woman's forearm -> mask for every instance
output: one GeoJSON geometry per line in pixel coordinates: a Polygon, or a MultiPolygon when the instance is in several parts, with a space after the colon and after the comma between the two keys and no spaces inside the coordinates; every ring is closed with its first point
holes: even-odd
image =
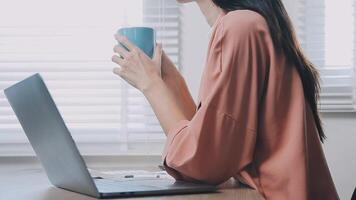
{"type": "Polygon", "coordinates": [[[168,131],[177,123],[182,120],[191,120],[195,113],[196,106],[187,86],[184,79],[175,66],[170,60],[167,55],[163,53],[162,58],[162,79],[158,78],[155,82],[152,87],[145,91],[142,92],[148,100],[152,107],[165,133],[168,134],[168,131]]]}
{"type": "Polygon", "coordinates": [[[164,81],[159,77],[157,77],[153,84],[146,90],[142,91],[145,96],[151,105],[165,133],[168,134],[168,131],[177,123],[182,120],[189,120],[185,115],[183,111],[179,105],[179,101],[168,87],[164,81]]]}
{"type": "Polygon", "coordinates": [[[179,107],[183,112],[187,119],[189,120],[193,117],[195,113],[196,107],[195,103],[191,95],[184,79],[173,63],[170,61],[165,53],[163,53],[162,58],[162,78],[165,83],[167,87],[172,93],[179,107]]]}

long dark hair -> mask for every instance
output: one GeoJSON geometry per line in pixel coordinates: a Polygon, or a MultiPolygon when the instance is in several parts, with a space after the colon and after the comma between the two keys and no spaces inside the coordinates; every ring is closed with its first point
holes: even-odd
{"type": "Polygon", "coordinates": [[[320,88],[319,79],[319,74],[315,67],[306,57],[303,53],[299,43],[297,39],[296,34],[289,16],[281,0],[212,0],[214,4],[227,12],[235,10],[251,10],[256,12],[263,16],[267,22],[275,48],[284,52],[288,60],[295,64],[303,85],[304,93],[306,99],[311,108],[319,135],[319,137],[322,142],[326,137],[323,130],[321,121],[318,110],[318,104],[320,88]]]}

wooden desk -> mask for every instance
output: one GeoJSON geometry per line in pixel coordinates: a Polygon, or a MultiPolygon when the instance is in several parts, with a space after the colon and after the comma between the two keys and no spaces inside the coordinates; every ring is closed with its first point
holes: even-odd
{"type": "MultiPolygon", "coordinates": [[[[94,198],[60,189],[57,188],[51,185],[42,169],[29,169],[1,169],[0,174],[0,199],[3,200],[72,200],[90,200],[94,198]]],[[[226,200],[234,199],[239,200],[259,200],[263,198],[254,190],[244,187],[240,187],[232,180],[220,185],[221,189],[218,193],[206,194],[181,195],[167,196],[140,197],[138,198],[127,198],[131,200],[137,199],[146,200],[164,200],[168,199],[173,200],[221,200],[221,199],[226,200]]]]}

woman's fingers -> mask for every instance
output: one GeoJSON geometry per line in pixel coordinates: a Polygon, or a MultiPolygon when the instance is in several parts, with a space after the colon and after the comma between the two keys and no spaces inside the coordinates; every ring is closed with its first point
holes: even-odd
{"type": "Polygon", "coordinates": [[[128,76],[127,70],[125,68],[121,67],[122,68],[118,67],[116,67],[113,69],[113,73],[121,77],[122,78],[134,87],[137,88],[137,86],[135,82],[131,81],[129,77],[128,76]]]}
{"type": "Polygon", "coordinates": [[[113,70],[113,73],[119,75],[121,78],[124,74],[123,69],[119,67],[115,67],[113,70]]]}
{"type": "Polygon", "coordinates": [[[118,57],[120,56],[115,55],[113,56],[112,57],[112,61],[116,63],[121,66],[124,66],[125,61],[123,60],[125,59],[118,57]]]}
{"type": "Polygon", "coordinates": [[[161,44],[157,44],[155,50],[153,58],[154,62],[155,62],[159,64],[161,64],[162,54],[162,46],[161,44]]]}
{"type": "Polygon", "coordinates": [[[113,50],[114,50],[115,53],[117,53],[124,58],[125,58],[127,57],[129,53],[126,49],[119,45],[115,45],[113,50]]]}
{"type": "Polygon", "coordinates": [[[120,43],[123,45],[130,51],[134,49],[135,49],[135,45],[132,44],[126,37],[119,34],[115,34],[115,39],[120,43]]]}

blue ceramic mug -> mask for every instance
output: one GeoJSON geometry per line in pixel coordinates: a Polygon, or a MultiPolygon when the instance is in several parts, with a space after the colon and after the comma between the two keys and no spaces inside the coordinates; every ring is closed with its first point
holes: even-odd
{"type": "Polygon", "coordinates": [[[118,33],[124,36],[135,45],[141,49],[145,54],[151,58],[153,58],[154,51],[156,43],[156,35],[154,29],[149,27],[127,27],[123,28],[119,28],[118,33]]]}

